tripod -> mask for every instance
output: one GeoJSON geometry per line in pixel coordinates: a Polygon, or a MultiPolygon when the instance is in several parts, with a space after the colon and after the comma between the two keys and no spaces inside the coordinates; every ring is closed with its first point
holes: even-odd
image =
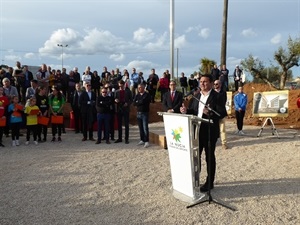
{"type": "MultiPolygon", "coordinates": [[[[213,154],[211,148],[211,117],[210,112],[214,113],[215,115],[220,116],[220,114],[214,110],[209,107],[209,105],[207,105],[199,99],[192,95],[192,97],[198,101],[199,101],[199,104],[203,104],[208,110],[209,111],[208,116],[208,147],[207,145],[208,151],[208,157],[207,164],[208,169],[207,173],[208,173],[207,181],[208,187],[208,191],[203,198],[202,198],[198,201],[186,207],[189,208],[195,206],[202,203],[207,202],[210,204],[212,202],[232,210],[233,211],[237,210],[236,209],[232,207],[227,205],[221,201],[219,200],[213,199],[213,197],[211,195],[211,187],[212,189],[211,177],[212,173],[211,160],[212,155],[210,154],[213,154]]],[[[199,156],[200,158],[200,153],[199,156]]]]}

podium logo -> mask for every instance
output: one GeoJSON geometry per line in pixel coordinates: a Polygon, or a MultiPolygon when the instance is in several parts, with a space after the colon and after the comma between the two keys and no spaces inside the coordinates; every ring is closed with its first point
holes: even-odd
{"type": "Polygon", "coordinates": [[[180,127],[176,129],[172,129],[172,133],[173,139],[174,140],[177,142],[182,142],[180,141],[181,137],[181,133],[183,132],[183,129],[180,127]]]}

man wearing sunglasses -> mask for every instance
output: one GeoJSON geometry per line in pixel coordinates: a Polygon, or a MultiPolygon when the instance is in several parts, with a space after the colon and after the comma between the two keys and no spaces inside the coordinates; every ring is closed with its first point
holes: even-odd
{"type": "Polygon", "coordinates": [[[84,83],[85,89],[80,96],[79,100],[80,110],[81,108],[82,123],[82,127],[83,137],[82,141],[86,141],[87,139],[88,134],[89,136],[89,140],[94,141],[96,140],[93,137],[93,125],[96,120],[96,105],[95,107],[96,99],[96,94],[91,90],[91,86],[90,82],[84,83]]]}
{"type": "Polygon", "coordinates": [[[97,99],[96,107],[97,109],[98,132],[98,139],[96,143],[97,144],[101,144],[102,128],[104,125],[104,139],[106,140],[106,144],[110,144],[109,137],[111,112],[111,108],[113,104],[113,99],[107,94],[108,92],[107,88],[103,88],[102,87],[100,96],[97,99]]]}
{"type": "Polygon", "coordinates": [[[226,112],[220,119],[219,121],[220,131],[220,137],[222,145],[222,149],[224,150],[228,149],[226,133],[225,122],[225,117],[227,116],[227,112],[225,106],[227,101],[227,95],[222,86],[222,84],[220,80],[215,80],[214,83],[214,90],[219,93],[219,96],[220,100],[224,106],[224,112],[226,112]]]}

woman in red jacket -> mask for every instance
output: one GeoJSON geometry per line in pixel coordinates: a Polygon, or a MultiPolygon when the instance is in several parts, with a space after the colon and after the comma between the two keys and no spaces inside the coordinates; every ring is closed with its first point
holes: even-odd
{"type": "Polygon", "coordinates": [[[165,71],[163,74],[163,76],[164,77],[160,78],[159,83],[159,90],[161,93],[161,102],[163,102],[163,97],[166,92],[168,92],[169,88],[169,80],[165,71]]]}
{"type": "Polygon", "coordinates": [[[7,111],[7,106],[9,105],[9,101],[7,97],[4,95],[4,91],[3,87],[0,87],[0,118],[3,122],[4,120],[4,124],[1,124],[0,127],[0,147],[6,147],[2,144],[2,140],[4,129],[5,125],[6,127],[7,111]]]}

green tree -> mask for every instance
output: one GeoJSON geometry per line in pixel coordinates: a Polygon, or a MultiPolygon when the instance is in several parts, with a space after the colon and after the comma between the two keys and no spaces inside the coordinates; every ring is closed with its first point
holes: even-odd
{"type": "Polygon", "coordinates": [[[260,59],[256,58],[251,54],[245,59],[241,61],[241,65],[243,66],[246,71],[250,72],[253,77],[254,81],[262,81],[278,89],[284,89],[285,84],[288,78],[292,78],[292,73],[290,69],[295,66],[299,66],[300,54],[300,38],[295,38],[294,41],[290,36],[287,43],[287,49],[284,49],[281,45],[279,48],[274,54],[274,58],[280,66],[277,67],[273,65],[267,74],[267,68],[265,68],[264,64],[260,59]],[[274,83],[275,81],[279,82],[279,88],[274,83]]]}

